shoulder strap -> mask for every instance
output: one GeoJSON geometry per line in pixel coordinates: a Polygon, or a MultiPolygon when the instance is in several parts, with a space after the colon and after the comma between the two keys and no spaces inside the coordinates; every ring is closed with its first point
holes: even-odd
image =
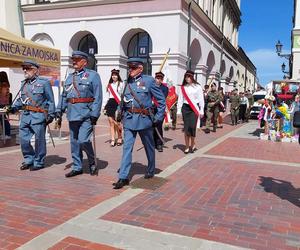
{"type": "Polygon", "coordinates": [[[127,85],[128,85],[128,79],[125,83],[125,85],[123,91],[121,95],[120,108],[121,112],[122,112],[124,104],[124,97],[127,85]]]}
{"type": "Polygon", "coordinates": [[[75,77],[75,73],[73,73],[72,82],[74,88],[79,98],[80,98],[80,93],[77,87],[75,77]]]}
{"type": "Polygon", "coordinates": [[[138,98],[135,93],[132,89],[128,83],[128,87],[131,94],[136,101],[143,110],[144,108],[144,106],[138,98]]]}

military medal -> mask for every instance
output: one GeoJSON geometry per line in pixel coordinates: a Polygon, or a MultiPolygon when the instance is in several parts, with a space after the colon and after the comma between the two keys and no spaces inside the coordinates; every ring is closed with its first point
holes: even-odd
{"type": "Polygon", "coordinates": [[[86,72],[85,72],[82,77],[81,79],[84,80],[88,78],[89,74],[86,72]]]}

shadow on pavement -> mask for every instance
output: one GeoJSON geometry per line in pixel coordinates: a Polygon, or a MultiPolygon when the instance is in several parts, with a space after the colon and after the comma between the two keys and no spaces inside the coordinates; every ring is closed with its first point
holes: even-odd
{"type": "MultiPolygon", "coordinates": [[[[132,163],[132,165],[128,178],[130,180],[132,179],[134,175],[142,175],[146,174],[146,168],[148,167],[140,163],[136,162],[133,162],[135,163],[132,163]]],[[[162,170],[157,168],[155,168],[155,174],[159,174],[162,170]]]]}
{"type": "Polygon", "coordinates": [[[291,182],[286,181],[270,177],[266,177],[260,176],[260,181],[261,181],[260,185],[263,187],[266,192],[275,194],[275,195],[284,200],[286,200],[298,207],[300,207],[300,188],[295,188],[292,184],[291,182]]]}
{"type": "Polygon", "coordinates": [[[256,130],[251,133],[249,133],[247,134],[252,135],[257,137],[261,136],[259,135],[264,132],[264,129],[257,128],[256,130]]]}
{"type": "Polygon", "coordinates": [[[48,168],[46,167],[51,167],[53,165],[57,165],[65,163],[67,159],[65,157],[61,157],[57,155],[49,155],[45,157],[45,167],[48,168]]]}
{"type": "Polygon", "coordinates": [[[185,145],[183,144],[175,144],[173,147],[173,149],[178,149],[182,151],[183,153],[185,149],[185,145]]]}
{"type": "MultiPolygon", "coordinates": [[[[108,166],[108,162],[103,160],[101,160],[97,158],[97,175],[99,171],[99,170],[104,169],[108,166]]],[[[85,159],[83,161],[83,173],[85,174],[89,174],[90,172],[88,161],[89,160],[85,159]]],[[[70,163],[65,166],[64,170],[70,169],[72,167],[72,163],[70,163]]]]}

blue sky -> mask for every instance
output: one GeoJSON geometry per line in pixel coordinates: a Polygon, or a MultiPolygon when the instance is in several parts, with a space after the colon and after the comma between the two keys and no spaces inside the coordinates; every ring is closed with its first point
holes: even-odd
{"type": "Polygon", "coordinates": [[[288,64],[286,59],[278,57],[275,51],[275,45],[279,39],[283,45],[283,52],[290,53],[293,7],[294,0],[241,0],[242,22],[239,33],[239,46],[243,48],[256,67],[260,83],[263,85],[267,84],[270,80],[281,79],[283,78],[283,74],[281,71],[281,64],[284,62],[287,66],[288,64]]]}

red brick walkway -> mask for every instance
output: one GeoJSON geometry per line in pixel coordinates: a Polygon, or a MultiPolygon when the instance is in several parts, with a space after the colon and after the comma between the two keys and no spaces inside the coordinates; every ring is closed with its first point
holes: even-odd
{"type": "Polygon", "coordinates": [[[257,164],[234,161],[227,161],[205,158],[196,158],[169,178],[169,182],[154,192],[147,191],[122,205],[103,217],[103,219],[179,234],[207,239],[244,247],[259,249],[300,249],[300,180],[299,176],[300,170],[296,168],[257,164]]]}
{"type": "Polygon", "coordinates": [[[214,148],[208,151],[207,154],[227,156],[243,158],[256,159],[278,161],[285,162],[289,162],[300,163],[300,148],[298,143],[283,143],[267,141],[257,140],[252,140],[241,138],[229,138],[214,148]]]}
{"type": "Polygon", "coordinates": [[[63,250],[61,249],[68,250],[117,250],[119,249],[115,248],[101,244],[94,243],[87,241],[79,239],[72,237],[67,237],[58,243],[54,246],[49,249],[50,250],[63,250]]]}
{"type": "MultiPolygon", "coordinates": [[[[1,185],[0,194],[0,249],[14,249],[39,235],[60,224],[103,201],[119,194],[124,190],[119,191],[113,190],[111,185],[117,178],[116,172],[119,167],[122,151],[122,147],[117,147],[111,148],[108,143],[109,135],[97,137],[97,148],[98,164],[100,167],[99,176],[93,177],[87,174],[70,179],[66,179],[64,176],[71,164],[70,151],[70,146],[68,142],[60,145],[56,145],[56,148],[48,147],[48,151],[46,159],[46,168],[42,170],[34,172],[26,171],[19,171],[18,166],[22,161],[21,151],[0,155],[0,181],[1,185]]],[[[163,170],[172,163],[184,156],[183,151],[183,136],[180,125],[177,130],[165,132],[165,136],[168,142],[163,153],[157,153],[157,166],[158,172],[163,170]]],[[[142,176],[145,172],[145,168],[147,163],[144,150],[141,146],[141,142],[138,140],[134,148],[133,167],[132,166],[131,176],[133,180],[142,176]]],[[[216,138],[232,130],[233,129],[229,126],[213,134],[206,136],[201,132],[199,132],[199,141],[196,146],[201,147],[212,141],[216,138]]],[[[108,133],[107,123],[106,119],[101,119],[97,130],[97,135],[102,135],[108,133]]],[[[6,149],[2,147],[1,151],[10,150],[11,148],[6,149]]],[[[68,125],[64,122],[64,131],[68,125]]]]}
{"type": "MultiPolygon", "coordinates": [[[[102,217],[106,220],[169,232],[257,249],[300,249],[300,213],[299,209],[300,169],[295,167],[250,163],[246,161],[225,161],[203,157],[194,159],[168,178],[170,181],[155,191],[146,191],[102,217]]],[[[0,181],[1,185],[0,196],[0,249],[13,249],[90,208],[112,197],[117,196],[125,190],[114,191],[111,185],[116,179],[123,147],[111,148],[108,143],[109,137],[106,119],[102,118],[97,129],[97,149],[98,163],[100,167],[99,176],[93,178],[87,174],[70,179],[63,177],[71,163],[69,143],[59,145],[54,149],[49,146],[46,162],[47,168],[36,172],[20,171],[16,167],[22,160],[21,152],[0,155],[0,181]]],[[[297,144],[276,143],[238,138],[229,138],[206,153],[216,155],[289,162],[298,162],[299,148],[297,144]]],[[[157,172],[164,170],[171,164],[183,157],[183,136],[180,125],[177,130],[165,132],[167,143],[163,153],[156,153],[157,172]]],[[[146,157],[139,139],[134,148],[131,176],[134,181],[145,173],[146,157]]],[[[97,246],[90,242],[68,237],[53,247],[73,249],[95,249],[108,246],[97,246]]],[[[203,147],[236,128],[225,125],[223,129],[207,135],[199,130],[196,142],[198,148],[203,147]]]]}

